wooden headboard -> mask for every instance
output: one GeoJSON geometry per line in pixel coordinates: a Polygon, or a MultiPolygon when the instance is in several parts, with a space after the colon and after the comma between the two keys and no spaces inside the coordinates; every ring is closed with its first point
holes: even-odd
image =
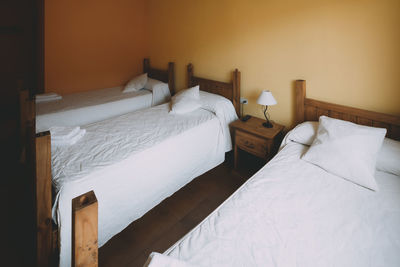
{"type": "Polygon", "coordinates": [[[143,61],[143,73],[148,73],[148,77],[167,83],[168,83],[171,94],[172,95],[176,94],[175,93],[175,80],[174,67],[174,63],[169,61],[168,65],[168,69],[167,70],[163,70],[152,68],[150,65],[150,60],[146,57],[143,61]]]}
{"type": "Polygon", "coordinates": [[[238,116],[240,116],[240,73],[237,68],[233,72],[233,76],[232,81],[227,83],[198,77],[194,76],[193,71],[193,65],[189,63],[187,67],[188,81],[188,86],[189,88],[200,84],[200,90],[216,94],[223,96],[232,101],[234,107],[238,116]]]}
{"type": "Polygon", "coordinates": [[[397,140],[400,140],[400,116],[398,116],[370,111],[336,104],[316,100],[308,98],[306,98],[306,80],[296,80],[296,125],[305,121],[318,121],[319,117],[323,115],[363,125],[383,128],[387,128],[387,137],[397,140]]]}

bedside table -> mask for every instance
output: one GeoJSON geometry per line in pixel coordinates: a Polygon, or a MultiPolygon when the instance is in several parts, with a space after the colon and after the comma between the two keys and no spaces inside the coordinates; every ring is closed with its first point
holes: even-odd
{"type": "Polygon", "coordinates": [[[232,123],[230,126],[233,131],[234,139],[234,168],[237,169],[238,159],[238,149],[242,150],[261,158],[265,159],[266,162],[271,158],[277,150],[282,136],[284,126],[276,123],[272,122],[273,126],[274,127],[270,128],[263,127],[262,123],[266,121],[255,117],[251,117],[250,119],[245,122],[238,120],[232,123]]]}

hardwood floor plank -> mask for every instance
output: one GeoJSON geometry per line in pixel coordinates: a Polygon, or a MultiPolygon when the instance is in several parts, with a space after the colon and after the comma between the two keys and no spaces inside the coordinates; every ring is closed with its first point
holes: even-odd
{"type": "Polygon", "coordinates": [[[163,237],[156,240],[148,247],[143,250],[133,261],[129,263],[129,266],[135,267],[136,266],[141,267],[146,261],[151,252],[157,252],[162,253],[175,243],[182,237],[192,229],[191,225],[186,225],[178,221],[174,226],[164,233],[163,237]]]}
{"type": "Polygon", "coordinates": [[[249,178],[255,172],[253,171],[234,173],[228,164],[222,164],[190,182],[180,190],[162,202],[138,220],[134,222],[99,249],[99,266],[143,266],[150,253],[154,251],[162,253],[176,242],[205,218],[249,178]]]}

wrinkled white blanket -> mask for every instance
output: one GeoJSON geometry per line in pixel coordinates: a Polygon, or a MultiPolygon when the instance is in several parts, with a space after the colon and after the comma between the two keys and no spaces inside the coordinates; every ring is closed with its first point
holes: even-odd
{"type": "Polygon", "coordinates": [[[90,190],[94,190],[99,202],[99,245],[101,246],[114,235],[122,230],[133,221],[139,218],[160,202],[196,177],[216,166],[224,161],[225,152],[232,148],[231,139],[227,125],[237,118],[233,105],[228,100],[215,95],[205,94],[206,106],[190,113],[175,115],[169,113],[169,103],[134,112],[110,119],[81,127],[86,130],[86,134],[73,146],[52,148],[52,163],[53,183],[57,192],[56,202],[53,208],[53,216],[60,228],[60,266],[69,266],[71,255],[70,251],[71,233],[71,199],[90,190]]]}
{"type": "MultiPolygon", "coordinates": [[[[179,261],[197,266],[280,266],[284,267],[343,266],[354,267],[377,266],[395,267],[400,265],[400,177],[382,172],[376,172],[376,178],[380,188],[380,192],[374,192],[340,178],[300,159],[300,157],[309,147],[289,141],[273,160],[266,165],[208,217],[163,254],[170,257],[170,262],[179,261]]],[[[167,266],[168,259],[164,257],[162,262],[151,266],[167,266]]]]}

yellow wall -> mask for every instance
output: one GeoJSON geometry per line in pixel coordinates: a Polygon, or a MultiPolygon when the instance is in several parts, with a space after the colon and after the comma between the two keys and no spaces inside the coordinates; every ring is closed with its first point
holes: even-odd
{"type": "Polygon", "coordinates": [[[186,63],[193,62],[196,75],[222,80],[228,80],[232,69],[237,68],[242,72],[242,96],[248,98],[249,102],[244,111],[255,116],[262,117],[261,107],[255,103],[261,89],[270,89],[279,104],[270,108],[271,118],[288,126],[292,123],[294,110],[293,81],[300,78],[308,80],[308,97],[387,113],[400,114],[400,0],[285,0],[119,0],[53,1],[47,0],[45,4],[45,91],[55,91],[63,94],[79,91],[110,87],[124,84],[130,77],[141,72],[142,57],[149,56],[154,66],[163,68],[168,61],[176,61],[177,90],[184,88],[186,83],[186,63]]]}
{"type": "Polygon", "coordinates": [[[313,98],[386,113],[400,114],[400,0],[301,0],[258,0],[247,1],[243,0],[147,0],[147,21],[149,23],[147,52],[154,64],[162,66],[166,61],[176,61],[177,90],[184,88],[186,83],[185,65],[191,61],[194,65],[196,75],[222,80],[230,79],[230,71],[237,67],[242,73],[242,96],[248,98],[250,103],[245,108],[245,112],[259,117],[263,117],[260,106],[255,103],[261,89],[270,89],[279,104],[270,108],[271,118],[288,126],[293,122],[294,102],[293,80],[301,78],[307,80],[308,86],[307,95],[313,98]]]}
{"type": "Polygon", "coordinates": [[[145,0],[65,0],[61,1],[45,0],[45,90],[65,94],[75,92],[117,86],[123,84],[133,76],[142,71],[142,61],[145,54],[146,29],[145,0]]]}

